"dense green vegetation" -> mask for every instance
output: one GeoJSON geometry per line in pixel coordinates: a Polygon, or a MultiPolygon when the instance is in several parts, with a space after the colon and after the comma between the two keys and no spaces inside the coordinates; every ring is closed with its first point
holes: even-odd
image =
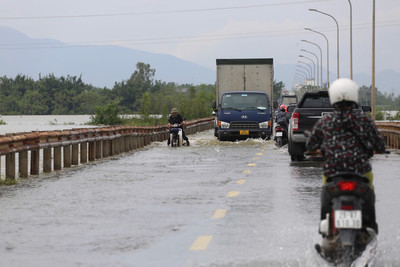
{"type": "MultiPolygon", "coordinates": [[[[139,62],[131,76],[126,80],[115,83],[113,88],[99,88],[84,83],[81,78],[76,76],[56,77],[52,74],[42,77],[36,80],[21,74],[14,78],[0,77],[0,115],[56,115],[93,114],[92,123],[109,125],[122,123],[129,124],[164,124],[170,111],[175,106],[187,120],[210,116],[212,112],[211,103],[215,98],[215,85],[205,84],[195,86],[188,84],[167,83],[154,79],[156,70],[151,68],[149,64],[139,62]],[[120,114],[134,114],[140,114],[141,118],[121,118],[120,114]]],[[[377,89],[376,98],[376,105],[383,110],[399,110],[400,104],[400,95],[396,97],[392,94],[383,94],[377,89]]],[[[360,92],[360,102],[364,105],[370,105],[370,88],[362,86],[360,92]]],[[[284,86],[283,82],[274,82],[274,100],[279,100],[284,86]]],[[[310,88],[303,87],[295,93],[301,94],[310,88]]]]}
{"type": "MultiPolygon", "coordinates": [[[[5,115],[55,115],[64,114],[68,115],[79,114],[97,114],[91,118],[94,124],[121,124],[119,114],[141,113],[145,121],[157,123],[157,119],[150,114],[161,114],[165,118],[172,108],[176,107],[186,119],[191,119],[211,116],[211,103],[215,96],[215,85],[181,85],[174,83],[167,83],[153,79],[156,71],[149,66],[151,65],[138,62],[135,70],[129,79],[121,82],[116,82],[112,89],[104,88],[99,88],[83,83],[81,77],[56,77],[52,74],[44,77],[40,76],[37,81],[23,75],[18,75],[14,78],[0,77],[0,114],[5,115]]],[[[134,121],[125,119],[124,121],[134,121]]]]}

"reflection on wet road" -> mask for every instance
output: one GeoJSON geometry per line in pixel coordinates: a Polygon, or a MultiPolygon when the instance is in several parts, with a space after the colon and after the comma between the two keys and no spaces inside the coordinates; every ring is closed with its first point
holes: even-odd
{"type": "MultiPolygon", "coordinates": [[[[218,142],[208,131],[191,136],[191,146],[176,149],[168,148],[165,143],[155,143],[146,149],[101,162],[74,168],[61,173],[24,180],[17,186],[0,188],[0,237],[0,266],[271,266],[329,266],[314,252],[314,244],[320,241],[318,230],[321,162],[291,163],[286,148],[277,149],[271,141],[252,140],[237,142],[218,142]]],[[[393,154],[388,156],[378,155],[373,163],[377,196],[377,215],[380,226],[377,266],[398,266],[400,262],[397,250],[400,234],[399,226],[400,216],[398,205],[400,197],[395,189],[399,183],[399,155],[393,154]]]]}

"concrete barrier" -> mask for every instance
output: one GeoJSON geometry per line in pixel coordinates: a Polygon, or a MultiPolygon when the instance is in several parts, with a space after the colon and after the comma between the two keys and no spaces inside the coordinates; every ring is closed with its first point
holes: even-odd
{"type": "MultiPolygon", "coordinates": [[[[0,136],[0,171],[1,171],[1,158],[5,156],[5,177],[1,177],[1,172],[0,173],[0,179],[4,178],[15,180],[17,176],[24,178],[30,175],[39,175],[41,169],[45,173],[47,173],[98,160],[120,154],[143,148],[155,141],[162,141],[167,140],[169,133],[167,125],[149,127],[125,126],[117,126],[97,128],[91,128],[75,129],[59,131],[49,131],[9,134],[0,136]],[[18,164],[16,164],[16,156],[18,153],[18,164]]],[[[213,128],[214,117],[187,121],[186,132],[188,135],[213,128]]]]}

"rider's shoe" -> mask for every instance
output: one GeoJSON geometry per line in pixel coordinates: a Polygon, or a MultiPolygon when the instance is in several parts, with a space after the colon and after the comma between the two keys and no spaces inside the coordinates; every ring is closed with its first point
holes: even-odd
{"type": "Polygon", "coordinates": [[[190,146],[190,144],[189,140],[186,140],[186,146],[190,146]]]}

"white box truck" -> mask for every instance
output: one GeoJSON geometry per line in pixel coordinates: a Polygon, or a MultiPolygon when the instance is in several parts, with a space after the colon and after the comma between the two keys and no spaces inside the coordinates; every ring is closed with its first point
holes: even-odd
{"type": "Polygon", "coordinates": [[[220,141],[253,138],[258,138],[269,139],[272,133],[271,127],[272,123],[273,80],[274,72],[272,58],[257,58],[253,59],[216,59],[217,69],[216,100],[213,104],[213,108],[217,115],[215,123],[215,134],[220,141]]]}

